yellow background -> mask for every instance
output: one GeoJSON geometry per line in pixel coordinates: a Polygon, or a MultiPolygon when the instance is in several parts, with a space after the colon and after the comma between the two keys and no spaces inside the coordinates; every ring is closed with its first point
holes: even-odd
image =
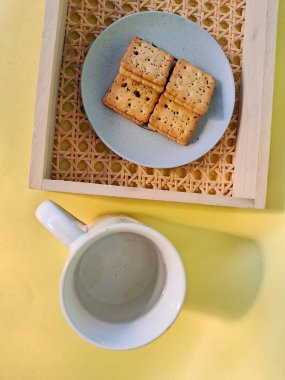
{"type": "Polygon", "coordinates": [[[1,160],[0,191],[1,197],[0,240],[1,257],[0,266],[0,380],[53,380],[57,379],[134,380],[284,380],[285,376],[285,217],[284,209],[285,189],[285,127],[284,122],[285,100],[285,0],[280,0],[276,71],[267,210],[257,211],[156,202],[41,192],[28,190],[28,175],[35,95],[44,8],[44,0],[0,0],[0,148],[1,160]],[[176,322],[164,336],[146,347],[126,352],[112,352],[96,348],[80,339],[69,327],[62,316],[58,300],[58,283],[68,251],[35,220],[34,211],[38,204],[45,198],[53,199],[87,223],[101,214],[119,212],[134,216],[164,233],[177,247],[181,254],[188,275],[188,291],[184,308],[176,322]]]}

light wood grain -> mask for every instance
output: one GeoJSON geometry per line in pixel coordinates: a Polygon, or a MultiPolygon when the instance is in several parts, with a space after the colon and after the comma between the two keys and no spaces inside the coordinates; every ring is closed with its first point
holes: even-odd
{"type": "Polygon", "coordinates": [[[263,88],[262,111],[261,124],[260,142],[258,160],[258,166],[256,184],[256,193],[254,205],[255,208],[264,208],[266,204],[267,181],[269,164],[270,142],[272,115],[273,96],[274,82],[275,60],[277,29],[278,10],[279,0],[270,1],[270,6],[268,6],[266,30],[266,43],[264,67],[263,88]]]}
{"type": "Polygon", "coordinates": [[[67,0],[46,0],[46,6],[41,51],[36,97],[33,134],[30,171],[29,183],[29,187],[33,189],[40,189],[43,178],[49,178],[51,172],[53,139],[54,133],[54,124],[58,86],[64,34],[65,19],[67,4],[67,0]]]}
{"type": "Polygon", "coordinates": [[[242,91],[240,121],[236,150],[233,192],[233,197],[249,198],[254,199],[259,198],[259,202],[254,205],[257,207],[265,207],[265,201],[269,150],[270,142],[271,119],[272,109],[272,96],[274,73],[276,34],[278,0],[249,0],[246,5],[245,34],[243,56],[242,91]]]}
{"type": "Polygon", "coordinates": [[[219,206],[224,206],[248,208],[253,208],[253,200],[249,199],[243,199],[213,195],[169,191],[146,189],[95,184],[79,182],[56,180],[48,180],[44,179],[42,185],[42,190],[76,193],[107,196],[112,196],[128,198],[133,198],[176,202],[185,203],[190,203],[205,204],[219,206]]]}

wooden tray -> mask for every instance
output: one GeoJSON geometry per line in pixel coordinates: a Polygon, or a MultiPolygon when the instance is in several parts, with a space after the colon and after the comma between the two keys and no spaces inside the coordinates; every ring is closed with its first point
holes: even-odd
{"type": "Polygon", "coordinates": [[[56,191],[203,204],[261,208],[265,208],[270,139],[278,0],[89,0],[47,0],[44,24],[35,113],[30,173],[30,188],[56,191]],[[119,157],[107,148],[96,135],[89,124],[81,104],[80,89],[80,76],[84,58],[92,42],[103,29],[115,20],[127,14],[147,10],[159,10],[177,13],[196,22],[210,32],[222,46],[231,63],[235,79],[237,99],[235,110],[229,127],[220,142],[208,153],[200,159],[181,168],[161,170],[137,166],[119,157]]]}

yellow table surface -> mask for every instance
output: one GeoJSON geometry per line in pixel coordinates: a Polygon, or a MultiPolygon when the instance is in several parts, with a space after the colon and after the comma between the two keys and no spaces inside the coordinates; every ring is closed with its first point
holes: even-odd
{"type": "Polygon", "coordinates": [[[44,0],[0,0],[0,7],[0,114],[1,198],[0,237],[1,241],[0,286],[0,380],[76,380],[151,380],[285,380],[285,161],[284,157],[285,113],[285,0],[280,0],[276,71],[267,210],[258,211],[90,196],[53,193],[28,190],[28,177],[35,94],[44,8],[44,0]],[[185,304],[175,324],[159,339],[146,347],[126,352],[115,352],[99,349],[82,340],[69,328],[62,315],[58,299],[58,284],[68,251],[38,223],[34,216],[36,206],[46,197],[56,201],[86,223],[104,213],[126,213],[141,220],[165,234],[178,247],[187,271],[188,291],[185,304]]]}

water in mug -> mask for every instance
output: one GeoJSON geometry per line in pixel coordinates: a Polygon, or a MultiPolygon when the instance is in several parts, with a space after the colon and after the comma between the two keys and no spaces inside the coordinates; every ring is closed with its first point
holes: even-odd
{"type": "Polygon", "coordinates": [[[138,234],[125,232],[112,234],[97,241],[89,247],[81,258],[76,268],[74,280],[75,291],[82,306],[91,314],[96,318],[106,321],[115,322],[122,322],[131,320],[144,314],[151,308],[158,299],[163,291],[165,280],[165,267],[162,257],[154,243],[150,240],[138,234]]]}

